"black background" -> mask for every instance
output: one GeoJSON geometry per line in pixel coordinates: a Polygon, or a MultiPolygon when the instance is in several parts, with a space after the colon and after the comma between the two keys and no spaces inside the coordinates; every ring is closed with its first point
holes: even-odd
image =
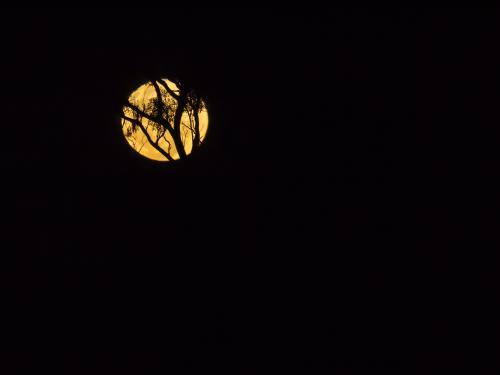
{"type": "Polygon", "coordinates": [[[273,369],[335,367],[344,369],[418,367],[435,370],[470,363],[481,367],[496,347],[488,342],[497,332],[489,318],[495,298],[496,238],[489,233],[496,228],[498,134],[495,110],[498,18],[493,10],[454,9],[346,10],[184,9],[50,10],[6,10],[2,16],[2,174],[4,218],[2,247],[3,339],[17,366],[61,366],[76,373],[212,370],[245,373],[273,369]],[[174,165],[152,162],[136,154],[124,141],[118,120],[122,101],[152,74],[176,77],[193,85],[206,97],[210,113],[209,133],[199,153],[174,165]]]}

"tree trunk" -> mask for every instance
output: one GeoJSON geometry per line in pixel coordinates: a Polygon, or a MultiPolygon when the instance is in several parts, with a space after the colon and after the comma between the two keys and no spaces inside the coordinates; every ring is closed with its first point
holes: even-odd
{"type": "Polygon", "coordinates": [[[174,118],[173,130],[174,130],[173,138],[178,154],[181,159],[186,157],[186,153],[184,147],[181,137],[181,120],[184,110],[186,102],[186,92],[181,92],[179,96],[178,102],[174,118]]]}
{"type": "Polygon", "coordinates": [[[195,150],[199,145],[201,140],[200,128],[199,125],[199,121],[198,110],[199,106],[198,104],[193,112],[195,122],[194,126],[194,130],[195,134],[193,141],[193,148],[191,149],[195,150]]]}

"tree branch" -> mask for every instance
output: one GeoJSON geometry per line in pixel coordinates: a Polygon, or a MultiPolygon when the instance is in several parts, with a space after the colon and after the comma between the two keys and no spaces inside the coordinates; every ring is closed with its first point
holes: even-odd
{"type": "Polygon", "coordinates": [[[149,143],[158,151],[170,161],[176,161],[171,156],[156,143],[154,143],[149,134],[144,126],[141,121],[134,119],[124,115],[120,116],[125,120],[135,124],[139,127],[146,137],[149,143]]]}
{"type": "Polygon", "coordinates": [[[177,100],[179,99],[179,95],[174,92],[173,90],[168,87],[168,83],[167,85],[163,80],[158,80],[157,82],[161,84],[169,94],[177,100]]]}
{"type": "Polygon", "coordinates": [[[158,85],[155,80],[151,80],[152,83],[156,92],[157,97],[158,113],[163,113],[164,105],[163,100],[160,89],[158,85]]]}
{"type": "Polygon", "coordinates": [[[148,114],[140,109],[136,106],[128,102],[124,105],[124,106],[128,107],[143,117],[144,117],[149,120],[157,123],[163,126],[170,132],[173,134],[173,129],[170,123],[166,120],[161,118],[157,118],[148,114]]]}

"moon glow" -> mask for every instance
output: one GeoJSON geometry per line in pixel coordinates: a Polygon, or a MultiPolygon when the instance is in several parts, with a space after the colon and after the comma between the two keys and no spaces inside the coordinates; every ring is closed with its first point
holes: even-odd
{"type": "Polygon", "coordinates": [[[122,109],[121,123],[123,134],[129,145],[137,152],[145,157],[153,160],[165,162],[178,160],[192,153],[204,141],[208,127],[208,113],[205,102],[192,91],[184,87],[180,82],[176,82],[166,79],[161,79],[145,83],[135,90],[128,98],[128,102],[122,109]]]}

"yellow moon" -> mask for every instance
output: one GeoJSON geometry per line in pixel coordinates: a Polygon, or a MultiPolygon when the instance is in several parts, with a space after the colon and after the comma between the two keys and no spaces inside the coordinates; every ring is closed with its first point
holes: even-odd
{"type": "Polygon", "coordinates": [[[131,94],[128,99],[129,106],[124,106],[121,122],[123,134],[129,145],[137,152],[147,158],[158,161],[166,162],[180,159],[184,155],[189,155],[193,150],[193,141],[200,145],[205,138],[208,127],[208,112],[204,101],[199,98],[201,104],[196,111],[186,104],[178,123],[179,129],[178,133],[172,128],[166,130],[153,117],[158,114],[153,112],[155,107],[150,103],[159,103],[157,92],[161,92],[162,107],[168,109],[161,116],[163,120],[172,123],[174,114],[178,105],[178,96],[181,91],[177,84],[167,79],[161,79],[162,82],[156,81],[156,87],[151,81],[142,85],[131,94]],[[194,111],[198,117],[195,126],[194,111]],[[142,116],[136,112],[142,111],[142,116]],[[181,146],[184,152],[179,152],[181,146]],[[177,139],[173,138],[177,133],[177,139]]]}

